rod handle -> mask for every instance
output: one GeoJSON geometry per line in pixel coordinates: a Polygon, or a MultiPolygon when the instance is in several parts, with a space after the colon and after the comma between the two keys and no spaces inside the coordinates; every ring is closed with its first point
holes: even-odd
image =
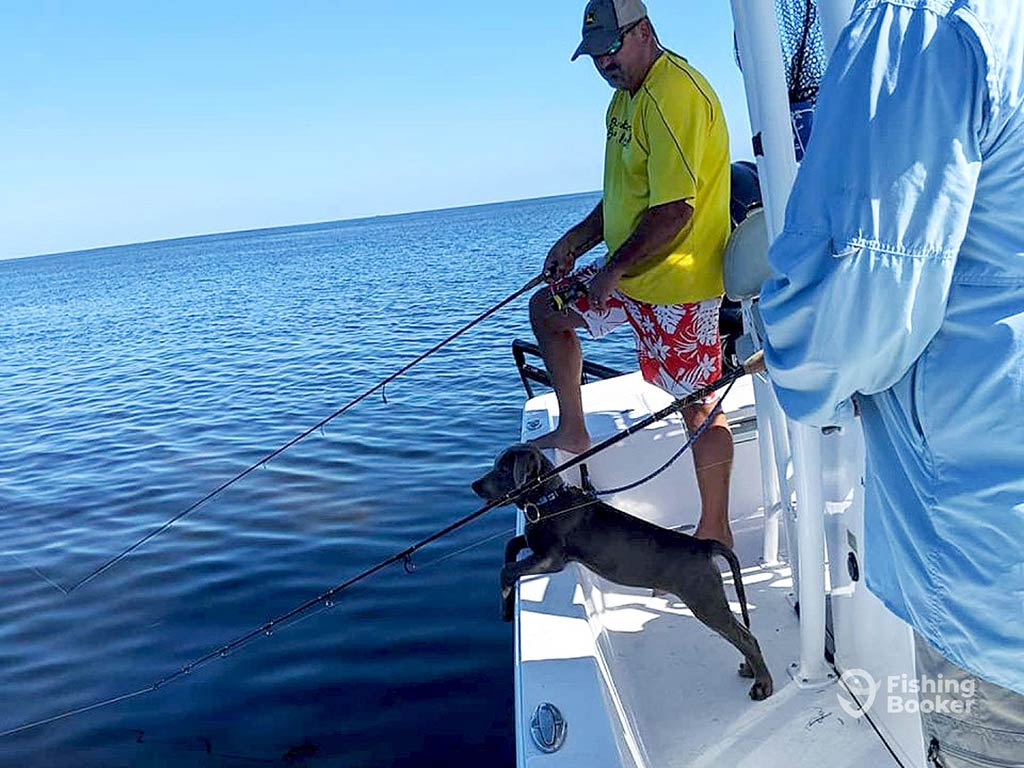
{"type": "Polygon", "coordinates": [[[766,367],[763,350],[759,350],[744,361],[742,365],[745,372],[750,375],[766,372],[766,367]]]}

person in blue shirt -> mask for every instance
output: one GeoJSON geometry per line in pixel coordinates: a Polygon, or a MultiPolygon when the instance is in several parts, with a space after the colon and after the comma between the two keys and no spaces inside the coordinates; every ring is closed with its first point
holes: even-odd
{"type": "Polygon", "coordinates": [[[931,765],[1024,765],[1024,110],[1024,0],[860,0],[840,39],[821,86],[813,136],[788,204],[785,227],[769,255],[776,276],[763,285],[760,307],[766,330],[765,358],[781,404],[791,417],[818,426],[841,424],[859,409],[867,447],[865,518],[866,581],[869,589],[916,630],[919,674],[976,677],[982,705],[963,717],[941,713],[924,716],[931,765]]]}

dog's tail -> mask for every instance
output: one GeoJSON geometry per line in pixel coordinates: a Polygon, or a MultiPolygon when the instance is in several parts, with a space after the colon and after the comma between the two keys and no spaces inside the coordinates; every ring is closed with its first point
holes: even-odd
{"type": "Polygon", "coordinates": [[[722,556],[728,563],[733,576],[735,587],[740,604],[744,622],[747,629],[750,629],[750,622],[747,603],[744,586],[742,580],[739,561],[732,549],[721,543],[716,540],[711,540],[713,554],[722,556]]]}

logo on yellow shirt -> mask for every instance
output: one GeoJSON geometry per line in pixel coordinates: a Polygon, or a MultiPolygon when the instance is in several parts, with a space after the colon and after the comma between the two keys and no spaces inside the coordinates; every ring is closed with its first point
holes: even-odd
{"type": "Polygon", "coordinates": [[[621,146],[627,146],[631,143],[633,127],[631,123],[627,120],[621,120],[617,117],[613,116],[609,121],[607,139],[609,141],[616,140],[621,146]]]}

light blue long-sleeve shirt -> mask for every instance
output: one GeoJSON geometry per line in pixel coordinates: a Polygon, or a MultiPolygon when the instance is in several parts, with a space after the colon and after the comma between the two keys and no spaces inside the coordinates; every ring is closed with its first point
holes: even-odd
{"type": "Polygon", "coordinates": [[[851,416],[851,397],[857,394],[867,446],[865,533],[867,587],[955,663],[986,679],[1024,694],[1024,113],[1024,0],[861,0],[839,42],[822,84],[812,139],[788,205],[785,228],[769,254],[777,277],[764,285],[760,306],[766,329],[766,360],[781,403],[789,416],[817,425],[837,424],[851,416]]]}

